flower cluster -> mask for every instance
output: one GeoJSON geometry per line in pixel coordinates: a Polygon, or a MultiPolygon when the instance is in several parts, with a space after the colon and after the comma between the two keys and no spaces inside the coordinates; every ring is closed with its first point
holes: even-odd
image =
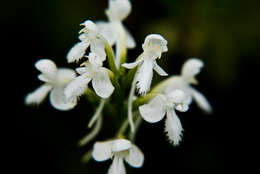
{"type": "Polygon", "coordinates": [[[113,161],[108,171],[109,174],[125,174],[124,159],[130,166],[138,168],[142,166],[144,161],[144,156],[142,152],[134,143],[136,133],[142,119],[150,123],[155,123],[163,119],[166,114],[165,125],[165,130],[170,142],[174,145],[178,145],[182,139],[183,133],[183,127],[175,111],[186,112],[189,108],[193,98],[200,108],[208,113],[213,110],[204,95],[199,92],[190,85],[198,83],[195,77],[201,70],[204,65],[202,61],[196,58],[192,58],[186,61],[183,66],[181,71],[181,75],[172,76],[157,84],[152,89],[153,70],[161,76],[169,76],[157,63],[156,60],[161,58],[163,53],[168,52],[167,41],[161,34],[150,34],[146,37],[142,46],[143,51],[132,63],[128,63],[127,49],[136,47],[135,41],[131,34],[121,22],[131,13],[131,4],[129,0],[109,0],[108,8],[105,12],[108,18],[108,22],[95,22],[88,20],[79,25],[83,27],[79,32],[79,42],[74,45],[68,53],[66,58],[68,63],[80,63],[80,65],[75,71],[67,68],[57,68],[54,62],[48,59],[43,59],[36,62],[35,67],[42,73],[37,77],[45,83],[34,91],[28,94],[25,98],[25,103],[29,105],[34,104],[40,104],[50,91],[50,102],[53,107],[59,110],[64,111],[72,109],[77,106],[77,102],[82,95],[88,96],[94,96],[95,102],[99,102],[95,112],[91,118],[88,125],[91,130],[79,143],[82,146],[94,140],[100,131],[102,126],[102,119],[106,105],[123,108],[115,108],[114,112],[116,116],[125,118],[124,122],[116,123],[120,127],[112,139],[94,143],[93,148],[89,152],[95,161],[104,161],[112,158],[113,161]],[[127,113],[121,111],[127,111],[127,113]]]}

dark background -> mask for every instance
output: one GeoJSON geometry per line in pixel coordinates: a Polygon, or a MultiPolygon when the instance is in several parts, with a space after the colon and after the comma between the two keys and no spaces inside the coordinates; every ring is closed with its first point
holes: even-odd
{"type": "MultiPolygon", "coordinates": [[[[259,54],[260,1],[228,0],[132,0],[132,13],[124,22],[135,38],[137,43],[137,48],[129,51],[130,62],[142,52],[141,45],[146,35],[152,33],[161,33],[168,41],[169,52],[165,53],[159,63],[170,74],[178,74],[183,63],[188,57],[200,57],[205,63],[205,67],[198,77],[200,83],[197,89],[207,96],[214,109],[213,115],[207,115],[201,112],[194,103],[187,113],[178,113],[185,130],[183,140],[178,147],[173,147],[167,142],[163,131],[164,123],[150,124],[144,122],[140,128],[137,136],[136,143],[143,151],[145,155],[145,163],[141,169],[134,169],[126,165],[128,173],[178,173],[203,174],[236,173],[241,170],[251,174],[256,165],[256,142],[259,137],[258,123],[256,120],[259,115],[258,108],[259,54]]],[[[88,102],[81,100],[74,110],[67,112],[60,112],[51,107],[48,100],[38,107],[26,107],[23,102],[25,95],[33,90],[42,83],[36,79],[39,72],[35,69],[34,64],[39,58],[48,58],[54,60],[59,67],[64,66],[73,68],[77,65],[68,65],[65,58],[68,51],[77,41],[79,24],[87,19],[95,20],[107,20],[104,11],[107,6],[107,0],[75,0],[71,1],[57,0],[48,0],[40,1],[26,0],[20,1],[16,0],[8,3],[3,2],[1,11],[2,47],[2,83],[3,91],[2,118],[8,118],[11,123],[4,132],[8,140],[2,140],[7,146],[7,156],[2,158],[8,162],[8,173],[19,172],[43,174],[50,173],[63,174],[106,173],[111,162],[97,163],[92,160],[87,164],[81,163],[81,157],[92,145],[81,148],[76,147],[78,140],[88,132],[86,125],[93,111],[88,102]]],[[[163,78],[156,76],[154,83],[163,78]]],[[[104,123],[109,127],[109,121],[104,123]]]]}

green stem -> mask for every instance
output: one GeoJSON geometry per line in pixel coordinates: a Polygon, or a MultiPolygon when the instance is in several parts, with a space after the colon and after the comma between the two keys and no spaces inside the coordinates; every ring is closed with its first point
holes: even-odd
{"type": "Polygon", "coordinates": [[[139,97],[139,98],[134,101],[133,106],[134,110],[138,108],[137,107],[144,104],[148,102],[157,95],[159,94],[157,93],[150,93],[152,92],[148,93],[147,95],[139,97]]]}
{"type": "Polygon", "coordinates": [[[136,134],[138,130],[138,129],[140,126],[143,120],[139,113],[139,111],[136,115],[137,117],[135,123],[136,129],[135,127],[135,132],[131,133],[129,139],[132,141],[130,142],[135,142],[136,134]]]}
{"type": "Polygon", "coordinates": [[[92,156],[92,151],[94,150],[91,149],[89,150],[83,155],[82,160],[83,163],[88,163],[90,160],[92,156]]]}
{"type": "Polygon", "coordinates": [[[92,89],[88,87],[85,92],[86,97],[90,102],[94,104],[98,103],[100,99],[92,89]]]}
{"type": "Polygon", "coordinates": [[[101,113],[104,107],[106,100],[105,99],[101,99],[101,101],[95,113],[91,119],[88,125],[88,128],[91,128],[96,121],[101,115],[101,113]]]}
{"type": "Polygon", "coordinates": [[[125,132],[126,129],[128,125],[128,119],[126,119],[121,126],[119,130],[116,135],[116,137],[122,137],[124,132],[125,132]]]}
{"type": "Polygon", "coordinates": [[[135,126],[134,128],[133,113],[132,111],[133,107],[133,100],[136,84],[136,75],[135,75],[131,85],[131,87],[128,99],[128,120],[130,125],[131,131],[132,132],[134,132],[135,126]]]}
{"type": "Polygon", "coordinates": [[[118,70],[115,63],[115,57],[114,52],[112,48],[109,44],[108,42],[103,36],[99,35],[98,37],[103,40],[104,44],[105,44],[105,48],[107,55],[108,59],[108,63],[110,68],[114,74],[118,75],[116,74],[118,74],[118,70]]]}
{"type": "Polygon", "coordinates": [[[102,126],[103,119],[102,116],[100,116],[97,121],[94,128],[90,133],[86,135],[80,140],[78,144],[80,145],[78,146],[83,146],[85,145],[97,136],[97,135],[100,131],[102,126]]]}

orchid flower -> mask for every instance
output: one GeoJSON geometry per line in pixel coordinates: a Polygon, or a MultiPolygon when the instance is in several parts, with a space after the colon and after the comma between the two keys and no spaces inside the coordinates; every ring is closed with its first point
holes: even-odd
{"type": "Polygon", "coordinates": [[[115,44],[116,44],[116,50],[117,48],[116,57],[116,64],[118,68],[119,66],[121,53],[122,55],[125,50],[125,48],[134,48],[136,45],[134,38],[131,35],[127,29],[123,26],[122,21],[128,16],[131,11],[131,4],[129,0],[109,0],[109,4],[108,8],[105,12],[109,20],[109,22],[97,22],[97,25],[99,29],[100,34],[106,39],[111,46],[115,44]]]}
{"type": "Polygon", "coordinates": [[[178,145],[182,137],[182,133],[183,129],[180,121],[175,111],[176,110],[183,112],[187,111],[191,102],[191,97],[182,91],[177,89],[173,91],[166,95],[160,94],[155,97],[147,104],[145,104],[139,107],[139,111],[143,119],[148,122],[153,123],[157,122],[163,119],[166,113],[165,129],[170,141],[174,145],[178,145]]]}
{"type": "Polygon", "coordinates": [[[32,104],[40,104],[46,97],[49,92],[50,92],[50,102],[54,108],[58,109],[59,110],[68,110],[74,108],[76,104],[76,100],[67,101],[65,98],[64,92],[64,88],[67,86],[70,81],[76,77],[76,73],[72,70],[67,68],[57,68],[54,62],[48,59],[41,59],[35,63],[35,66],[41,73],[38,77],[40,81],[46,82],[34,91],[28,94],[25,99],[25,103],[29,105],[32,104]]]}
{"type": "Polygon", "coordinates": [[[161,58],[161,54],[168,51],[167,44],[167,40],[164,39],[161,35],[157,34],[151,34],[146,37],[143,46],[142,44],[143,52],[143,53],[141,57],[134,62],[132,63],[124,63],[122,66],[129,69],[136,68],[134,67],[138,66],[137,74],[136,75],[136,79],[135,79],[137,83],[136,86],[138,90],[139,94],[145,95],[150,89],[151,84],[153,75],[153,68],[159,75],[163,76],[167,76],[168,75],[156,62],[156,58],[161,58]]]}
{"type": "Polygon", "coordinates": [[[101,97],[102,98],[107,98],[113,93],[114,89],[114,88],[110,80],[109,75],[106,69],[107,68],[102,67],[102,60],[104,60],[94,53],[90,53],[88,57],[87,55],[89,61],[88,61],[84,63],[85,67],[81,67],[76,69],[76,71],[81,75],[77,77],[66,87],[65,91],[65,95],[66,97],[69,101],[74,100],[85,92],[89,82],[92,81],[92,85],[97,95],[101,97]]]}
{"type": "Polygon", "coordinates": [[[167,93],[175,89],[180,89],[184,91],[192,96],[199,107],[204,111],[208,113],[212,112],[212,108],[210,104],[204,95],[191,86],[191,84],[195,84],[194,85],[198,84],[198,82],[195,77],[201,70],[201,69],[204,65],[202,61],[196,58],[191,58],[185,62],[181,70],[181,75],[179,76],[173,76],[168,79],[166,79],[165,83],[163,82],[161,83],[166,85],[165,86],[163,90],[163,91],[167,93]]]}
{"type": "Polygon", "coordinates": [[[108,174],[125,174],[126,172],[124,164],[124,160],[130,165],[133,167],[138,168],[142,166],[144,161],[144,156],[142,152],[136,145],[132,144],[129,140],[123,139],[115,139],[117,140],[113,140],[102,142],[96,142],[93,149],[92,156],[98,162],[107,160],[113,157],[113,161],[108,171],[108,174]]]}
{"type": "Polygon", "coordinates": [[[82,40],[73,46],[67,55],[67,61],[70,63],[76,61],[78,61],[84,56],[87,49],[90,45],[90,49],[92,53],[94,53],[104,60],[105,60],[106,57],[105,48],[104,42],[98,36],[98,29],[95,23],[94,23],[90,20],[86,20],[85,22],[80,25],[84,26],[84,28],[79,32],[82,33],[79,37],[80,40],[82,40]]]}

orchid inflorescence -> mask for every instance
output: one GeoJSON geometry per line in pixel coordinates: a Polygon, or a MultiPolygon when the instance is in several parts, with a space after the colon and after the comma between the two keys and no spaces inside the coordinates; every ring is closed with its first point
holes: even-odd
{"type": "Polygon", "coordinates": [[[67,63],[80,62],[80,67],[75,70],[67,68],[57,68],[54,62],[48,59],[42,59],[36,62],[35,67],[42,73],[37,77],[45,83],[25,97],[25,103],[29,105],[34,104],[40,104],[50,92],[50,102],[53,107],[59,110],[64,111],[72,109],[77,106],[78,100],[84,95],[87,99],[91,96],[99,102],[95,112],[89,122],[87,127],[93,129],[78,142],[82,146],[94,140],[102,128],[102,118],[106,105],[114,106],[116,116],[120,117],[119,129],[114,137],[104,141],[97,141],[88,153],[97,161],[103,161],[113,157],[113,161],[108,171],[109,174],[125,173],[124,160],[133,167],[142,167],[144,160],[144,156],[142,152],[134,143],[137,130],[142,120],[144,120],[150,123],[155,123],[163,119],[166,114],[165,125],[165,131],[170,142],[174,145],[178,145],[182,138],[183,130],[182,125],[175,111],[187,112],[193,99],[203,111],[210,113],[212,109],[206,98],[199,92],[190,85],[197,84],[196,76],[204,65],[202,61],[196,58],[191,58],[185,62],[181,70],[181,75],[172,76],[157,84],[151,90],[151,86],[153,75],[153,70],[161,76],[169,76],[157,63],[156,60],[161,58],[162,54],[168,51],[167,44],[167,40],[159,34],[149,34],[142,45],[143,52],[131,63],[126,63],[128,59],[127,54],[127,49],[135,48],[136,44],[134,39],[126,28],[121,22],[131,13],[131,4],[129,0],[109,0],[109,4],[108,8],[105,12],[108,18],[108,22],[94,22],[88,19],[80,25],[84,27],[80,31],[79,39],[80,41],[73,46],[67,55],[67,63]],[[103,67],[106,60],[108,67],[103,67]],[[120,121],[122,116],[124,119],[123,123],[120,121]]]}

